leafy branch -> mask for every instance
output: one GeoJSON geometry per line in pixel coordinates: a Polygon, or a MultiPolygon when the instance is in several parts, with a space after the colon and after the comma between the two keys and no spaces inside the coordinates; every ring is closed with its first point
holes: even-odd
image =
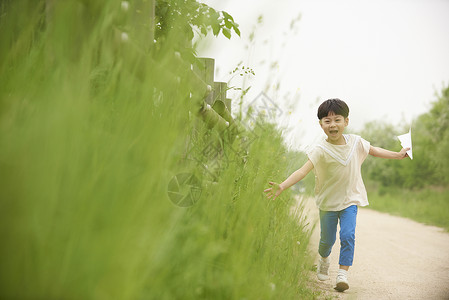
{"type": "Polygon", "coordinates": [[[158,40],[162,38],[172,31],[183,33],[188,41],[192,40],[194,36],[193,30],[197,28],[202,35],[206,36],[211,29],[216,37],[221,33],[230,40],[232,29],[240,37],[239,25],[236,23],[231,15],[224,11],[217,11],[206,4],[200,3],[195,0],[156,0],[155,14],[156,18],[155,39],[158,40]]]}

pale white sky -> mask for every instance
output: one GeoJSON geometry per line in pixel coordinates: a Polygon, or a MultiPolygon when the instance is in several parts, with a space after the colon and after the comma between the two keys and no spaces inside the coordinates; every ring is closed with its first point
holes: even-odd
{"type": "MultiPolygon", "coordinates": [[[[366,121],[377,120],[398,124],[402,120],[408,124],[411,118],[428,111],[431,102],[435,100],[435,91],[440,91],[443,86],[449,84],[449,0],[307,0],[303,1],[283,0],[276,1],[260,0],[203,0],[203,2],[218,10],[226,10],[240,24],[241,38],[235,35],[230,39],[209,37],[202,43],[198,53],[200,57],[215,57],[216,70],[215,81],[230,81],[230,86],[241,87],[252,87],[246,99],[250,101],[263,91],[282,108],[282,117],[278,119],[280,125],[287,128],[284,132],[287,144],[294,149],[302,149],[322,136],[316,115],[317,105],[329,98],[339,98],[347,102],[350,108],[350,129],[360,130],[366,121]],[[228,74],[241,61],[257,73],[243,82],[241,77],[228,74]],[[256,26],[258,15],[263,15],[263,24],[256,26]],[[256,27],[254,42],[250,43],[249,36],[256,27]],[[291,28],[291,23],[300,13],[301,19],[291,28]],[[278,90],[273,87],[277,84],[281,84],[278,90]],[[271,69],[273,63],[278,63],[271,69]]],[[[233,112],[237,107],[237,102],[233,102],[233,112]]],[[[233,92],[229,91],[227,96],[233,98],[233,92]]]]}

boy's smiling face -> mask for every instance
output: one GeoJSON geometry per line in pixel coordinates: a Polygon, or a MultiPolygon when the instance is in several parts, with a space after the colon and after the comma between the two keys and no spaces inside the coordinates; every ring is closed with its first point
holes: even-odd
{"type": "Polygon", "coordinates": [[[332,144],[339,145],[344,145],[346,142],[343,136],[344,129],[348,125],[349,119],[341,115],[337,115],[331,111],[328,116],[324,117],[319,121],[321,127],[327,136],[328,137],[327,141],[332,144]]]}

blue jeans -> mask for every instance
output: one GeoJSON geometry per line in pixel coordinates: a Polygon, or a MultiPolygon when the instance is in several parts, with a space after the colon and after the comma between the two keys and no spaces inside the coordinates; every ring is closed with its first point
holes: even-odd
{"type": "Polygon", "coordinates": [[[336,234],[338,219],[340,220],[340,241],[341,245],[339,263],[341,265],[348,266],[352,266],[354,254],[355,242],[355,236],[356,218],[358,209],[357,205],[353,205],[341,211],[320,211],[320,216],[321,236],[319,246],[319,254],[325,258],[329,256],[332,248],[336,240],[336,234]]]}

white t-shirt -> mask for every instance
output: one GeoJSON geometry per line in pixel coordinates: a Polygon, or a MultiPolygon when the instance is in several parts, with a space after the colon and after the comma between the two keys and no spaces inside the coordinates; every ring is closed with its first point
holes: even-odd
{"type": "Polygon", "coordinates": [[[307,155],[314,166],[316,203],[320,210],[327,211],[340,211],[352,205],[365,206],[369,205],[365,187],[361,175],[361,165],[369,153],[370,143],[359,136],[350,134],[344,136],[346,141],[346,145],[334,145],[328,142],[324,139],[311,150],[307,155]]]}

